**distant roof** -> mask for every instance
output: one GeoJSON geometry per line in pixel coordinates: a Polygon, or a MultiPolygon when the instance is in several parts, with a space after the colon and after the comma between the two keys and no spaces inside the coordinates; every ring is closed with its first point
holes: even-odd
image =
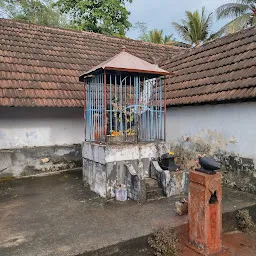
{"type": "Polygon", "coordinates": [[[61,29],[25,23],[4,19],[0,19],[0,37],[1,41],[0,48],[0,106],[49,107],[83,107],[83,84],[78,81],[79,75],[119,53],[122,45],[126,46],[128,52],[142,59],[151,63],[158,64],[162,58],[175,54],[183,50],[183,48],[149,43],[128,39],[103,35],[90,32],[61,29]]]}
{"type": "Polygon", "coordinates": [[[161,67],[171,72],[176,73],[176,76],[169,76],[166,82],[167,88],[167,104],[170,106],[176,106],[196,104],[217,103],[244,101],[256,100],[256,28],[254,27],[212,41],[196,48],[186,51],[185,53],[170,57],[162,63],[161,67]]]}
{"type": "Polygon", "coordinates": [[[160,75],[167,75],[170,73],[160,68],[156,65],[154,65],[129,53],[127,52],[126,51],[126,47],[123,46],[121,52],[111,58],[91,69],[82,75],[80,76],[79,81],[83,81],[84,77],[88,75],[92,74],[100,70],[109,70],[124,71],[138,73],[142,73],[160,75]]]}
{"type": "Polygon", "coordinates": [[[60,29],[13,21],[5,19],[0,19],[0,106],[49,107],[83,107],[83,84],[77,80],[80,75],[119,53],[122,46],[126,46],[127,52],[150,63],[157,64],[163,69],[176,74],[176,76],[167,76],[167,105],[172,106],[226,102],[256,100],[256,28],[252,28],[220,38],[196,48],[187,50],[179,47],[148,43],[134,40],[108,36],[89,32],[60,29]]]}

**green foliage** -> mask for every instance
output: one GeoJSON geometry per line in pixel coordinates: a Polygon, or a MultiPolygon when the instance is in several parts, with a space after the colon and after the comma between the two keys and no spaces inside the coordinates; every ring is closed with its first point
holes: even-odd
{"type": "Polygon", "coordinates": [[[76,26],[85,30],[100,33],[112,35],[125,36],[126,31],[132,26],[128,20],[130,13],[125,6],[125,1],[132,3],[132,0],[58,0],[55,5],[59,7],[62,13],[66,13],[71,17],[72,23],[76,26]]]}
{"type": "Polygon", "coordinates": [[[231,3],[225,4],[221,6],[216,10],[218,19],[227,18],[233,18],[233,20],[224,26],[220,31],[222,34],[226,34],[233,33],[245,28],[256,25],[256,0],[238,0],[233,3],[231,3]]]}
{"type": "Polygon", "coordinates": [[[174,27],[183,39],[184,40],[189,43],[197,46],[206,41],[210,39],[216,38],[219,34],[214,34],[210,35],[210,28],[212,24],[212,12],[208,15],[205,14],[205,8],[203,7],[201,12],[200,14],[198,10],[194,12],[186,11],[186,19],[181,20],[181,24],[174,22],[172,23],[174,27]]]}
{"type": "Polygon", "coordinates": [[[17,20],[25,20],[36,24],[52,26],[61,27],[67,27],[68,23],[65,17],[61,15],[60,11],[52,6],[52,1],[28,0],[0,0],[1,14],[6,17],[17,20]]]}
{"type": "Polygon", "coordinates": [[[143,22],[137,22],[134,27],[134,28],[139,30],[140,31],[140,35],[138,39],[143,41],[148,42],[159,44],[172,44],[173,40],[173,35],[163,35],[163,30],[159,30],[155,29],[148,31],[148,29],[145,23],[143,22]]]}
{"type": "Polygon", "coordinates": [[[179,240],[174,230],[169,228],[170,229],[163,229],[155,233],[152,238],[149,238],[148,241],[150,247],[154,249],[154,254],[157,256],[175,256],[179,255],[180,251],[179,240]]]}

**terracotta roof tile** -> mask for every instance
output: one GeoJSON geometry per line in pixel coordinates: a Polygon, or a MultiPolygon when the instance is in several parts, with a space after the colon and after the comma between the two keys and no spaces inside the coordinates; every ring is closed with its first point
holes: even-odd
{"type": "Polygon", "coordinates": [[[128,52],[153,64],[160,63],[160,60],[167,56],[171,56],[184,50],[179,47],[167,46],[154,44],[128,39],[107,36],[94,33],[68,30],[47,27],[12,21],[13,20],[0,19],[0,106],[17,106],[64,107],[83,107],[83,84],[78,82],[78,78],[81,73],[90,69],[120,52],[122,45],[126,46],[128,52]]]}
{"type": "Polygon", "coordinates": [[[167,87],[167,104],[173,106],[195,104],[203,104],[212,102],[240,101],[243,100],[256,100],[256,28],[251,28],[215,40],[197,48],[191,49],[185,52],[169,58],[162,62],[161,67],[177,75],[173,77],[169,76],[166,81],[167,87]]]}

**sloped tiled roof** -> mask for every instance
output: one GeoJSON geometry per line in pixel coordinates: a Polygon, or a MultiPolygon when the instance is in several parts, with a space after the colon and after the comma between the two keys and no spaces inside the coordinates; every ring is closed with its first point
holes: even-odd
{"type": "Polygon", "coordinates": [[[105,61],[120,52],[123,45],[126,46],[128,52],[144,60],[154,64],[159,63],[161,59],[174,54],[184,49],[178,47],[153,44],[134,40],[107,36],[89,32],[83,32],[53,28],[30,24],[4,19],[0,19],[0,37],[1,41],[0,48],[0,106],[17,106],[68,107],[83,107],[83,84],[78,81],[79,75],[97,65],[105,61]]]}
{"type": "Polygon", "coordinates": [[[162,63],[161,67],[170,72],[176,73],[176,76],[169,76],[166,82],[167,88],[167,105],[172,106],[211,103],[230,102],[256,100],[256,28],[251,28],[228,36],[220,38],[196,48],[188,50],[184,53],[169,58],[162,63]]]}
{"type": "Polygon", "coordinates": [[[80,81],[84,81],[84,77],[88,75],[99,71],[100,70],[111,70],[126,71],[138,73],[147,73],[159,75],[167,75],[170,73],[160,68],[156,65],[154,65],[131,54],[127,52],[125,47],[122,47],[122,51],[116,55],[95,67],[80,76],[80,81]]]}

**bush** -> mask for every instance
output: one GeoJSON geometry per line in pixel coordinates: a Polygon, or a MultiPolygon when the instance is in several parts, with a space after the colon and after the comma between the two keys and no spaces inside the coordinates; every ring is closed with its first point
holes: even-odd
{"type": "Polygon", "coordinates": [[[178,239],[176,234],[174,230],[172,229],[161,229],[161,230],[155,233],[152,238],[149,238],[148,242],[150,246],[154,251],[156,256],[175,256],[179,255],[180,251],[179,239],[178,239]]]}
{"type": "Polygon", "coordinates": [[[253,227],[255,227],[255,225],[250,215],[249,210],[239,210],[237,214],[236,213],[236,217],[239,229],[247,231],[245,230],[247,230],[253,227]]]}

